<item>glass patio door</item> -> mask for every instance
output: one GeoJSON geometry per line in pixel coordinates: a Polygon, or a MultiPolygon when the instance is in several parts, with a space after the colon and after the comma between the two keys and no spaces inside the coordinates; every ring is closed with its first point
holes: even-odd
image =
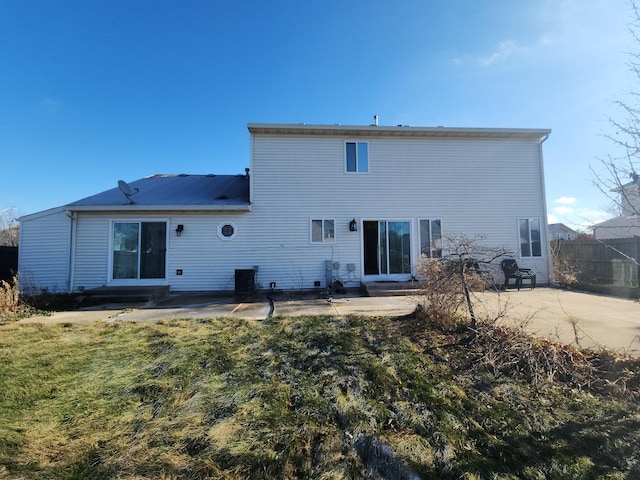
{"type": "Polygon", "coordinates": [[[114,222],[113,227],[112,278],[116,280],[127,279],[131,280],[144,279],[164,279],[166,275],[166,222],[114,222]]]}
{"type": "Polygon", "coordinates": [[[378,275],[382,276],[411,274],[411,253],[410,222],[398,221],[365,221],[363,230],[364,246],[364,259],[365,275],[378,275]]]}

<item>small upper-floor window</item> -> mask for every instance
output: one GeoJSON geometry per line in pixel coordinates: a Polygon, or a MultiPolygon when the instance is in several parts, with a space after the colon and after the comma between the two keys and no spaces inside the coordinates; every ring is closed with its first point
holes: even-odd
{"type": "Polygon", "coordinates": [[[419,223],[420,229],[420,237],[421,255],[422,255],[428,258],[442,258],[442,236],[441,219],[420,219],[419,223]]]}
{"type": "Polygon", "coordinates": [[[335,241],[335,237],[334,220],[322,219],[311,219],[311,239],[312,243],[330,243],[335,241]]]}
{"type": "Polygon", "coordinates": [[[542,257],[541,225],[541,222],[539,218],[524,218],[519,220],[520,251],[521,257],[542,257]]]}
{"type": "Polygon", "coordinates": [[[346,172],[351,173],[366,173],[369,171],[368,148],[368,142],[346,142],[346,172]]]}

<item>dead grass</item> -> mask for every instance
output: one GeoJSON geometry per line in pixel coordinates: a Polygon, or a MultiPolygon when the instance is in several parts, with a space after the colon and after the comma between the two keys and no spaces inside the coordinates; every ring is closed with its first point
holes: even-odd
{"type": "Polygon", "coordinates": [[[8,324],[0,328],[0,478],[125,479],[464,478],[631,478],[640,471],[640,415],[637,404],[639,363],[603,354],[591,356],[499,329],[480,331],[471,340],[466,330],[454,331],[426,325],[414,319],[310,317],[294,318],[277,317],[261,323],[233,319],[177,320],[141,325],[131,323],[54,325],[8,324]]]}

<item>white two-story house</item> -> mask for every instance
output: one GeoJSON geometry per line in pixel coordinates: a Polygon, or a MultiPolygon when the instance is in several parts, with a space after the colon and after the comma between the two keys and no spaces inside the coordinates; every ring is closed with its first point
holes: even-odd
{"type": "Polygon", "coordinates": [[[481,236],[484,244],[508,249],[521,266],[536,269],[539,284],[548,282],[550,274],[545,203],[542,145],[551,131],[541,129],[442,128],[284,124],[249,124],[251,148],[250,168],[242,175],[153,175],[66,205],[21,218],[19,271],[24,286],[74,292],[105,286],[167,285],[173,291],[233,291],[238,273],[250,272],[256,289],[303,290],[326,287],[335,278],[348,287],[358,287],[361,282],[411,279],[421,258],[446,256],[446,236],[453,235],[481,236]]]}

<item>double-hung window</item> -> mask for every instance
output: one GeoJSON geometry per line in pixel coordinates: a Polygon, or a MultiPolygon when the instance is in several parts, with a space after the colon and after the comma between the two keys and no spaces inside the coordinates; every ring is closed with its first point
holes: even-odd
{"type": "Polygon", "coordinates": [[[520,253],[522,257],[542,257],[541,225],[541,222],[539,218],[520,218],[519,223],[520,253]]]}
{"type": "Polygon", "coordinates": [[[311,243],[331,243],[335,241],[335,235],[334,220],[328,219],[311,219],[311,243]]]}
{"type": "Polygon", "coordinates": [[[420,231],[420,248],[421,256],[424,256],[428,258],[442,258],[442,234],[441,219],[420,219],[419,223],[420,231]]]}
{"type": "Polygon", "coordinates": [[[368,148],[368,142],[346,142],[345,147],[346,148],[345,155],[345,171],[348,173],[366,173],[369,171],[368,148]]]}

